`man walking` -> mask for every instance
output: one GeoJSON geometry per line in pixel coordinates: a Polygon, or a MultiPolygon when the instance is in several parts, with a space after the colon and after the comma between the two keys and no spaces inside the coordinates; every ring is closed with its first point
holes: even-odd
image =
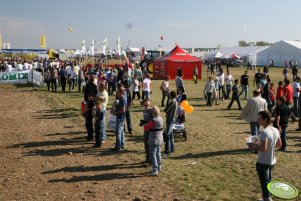
{"type": "Polygon", "coordinates": [[[246,105],[241,112],[240,117],[242,119],[244,119],[250,123],[250,127],[252,136],[258,135],[259,128],[258,119],[258,113],[262,111],[267,111],[268,109],[266,100],[260,97],[260,93],[258,90],[254,90],[253,93],[253,98],[252,98],[248,100],[246,105]]]}

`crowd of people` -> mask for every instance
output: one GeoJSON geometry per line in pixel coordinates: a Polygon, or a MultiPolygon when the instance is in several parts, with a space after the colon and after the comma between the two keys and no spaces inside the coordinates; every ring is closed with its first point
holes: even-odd
{"type": "MultiPolygon", "coordinates": [[[[143,127],[145,158],[145,163],[152,166],[151,176],[158,175],[161,170],[161,154],[160,145],[165,144],[163,154],[167,156],[175,151],[173,129],[176,119],[183,115],[182,102],[187,99],[186,91],[182,76],[182,69],[179,68],[175,79],[176,91],[171,91],[169,87],[170,78],[168,74],[159,87],[162,92],[161,106],[167,118],[164,123],[159,106],[151,104],[153,87],[150,76],[144,69],[137,65],[130,69],[127,64],[124,68],[118,67],[104,68],[100,60],[93,65],[84,66],[78,61],[68,61],[38,59],[34,60],[10,59],[0,59],[0,65],[1,71],[6,71],[32,69],[41,69],[48,91],[56,92],[59,85],[62,92],[66,92],[66,85],[69,84],[69,91],[74,92],[77,86],[79,92],[83,92],[84,96],[82,111],[85,121],[88,141],[95,141],[94,148],[100,148],[102,144],[106,142],[106,112],[110,110],[110,114],[116,118],[115,129],[115,146],[110,150],[117,153],[126,147],[125,135],[125,122],[130,135],[133,131],[131,115],[131,106],[137,103],[143,105],[143,118],[138,125],[143,127]],[[113,102],[111,109],[106,108],[110,97],[113,102]]],[[[301,109],[300,105],[301,101],[300,91],[301,81],[297,74],[297,70],[292,65],[293,82],[292,87],[288,76],[289,68],[284,66],[283,81],[278,81],[277,90],[269,74],[268,68],[264,68],[263,73],[259,67],[252,82],[250,80],[247,70],[236,80],[228,68],[226,76],[223,69],[220,65],[215,73],[215,77],[209,76],[204,88],[204,97],[207,101],[207,106],[219,105],[223,100],[232,99],[226,109],[231,110],[235,100],[240,111],[240,118],[249,122],[251,136],[257,136],[258,140],[250,144],[250,149],[258,154],[256,168],[262,188],[263,200],[272,200],[267,189],[267,183],[271,181],[271,172],[276,162],[275,149],[285,151],[287,146],[286,139],[286,132],[289,125],[289,117],[294,123],[300,115],[301,109]],[[250,82],[257,88],[252,92],[253,97],[249,99],[249,90],[250,82]],[[243,108],[239,100],[242,95],[248,101],[243,108]],[[272,117],[276,117],[271,127],[272,117]],[[263,130],[258,130],[261,125],[263,130]]],[[[297,130],[301,132],[301,118],[299,118],[299,126],[297,130]]],[[[199,72],[193,72],[196,77],[199,72]]]]}

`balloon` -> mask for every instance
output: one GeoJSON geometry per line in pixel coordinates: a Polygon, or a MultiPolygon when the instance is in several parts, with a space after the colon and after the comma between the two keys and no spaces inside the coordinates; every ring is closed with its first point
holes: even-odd
{"type": "Polygon", "coordinates": [[[72,27],[68,27],[67,30],[68,32],[72,32],[73,30],[73,28],[72,27]]]}
{"type": "Polygon", "coordinates": [[[244,23],[244,25],[242,25],[242,28],[245,29],[247,27],[244,23]]]}
{"type": "Polygon", "coordinates": [[[185,106],[186,108],[189,104],[188,101],[185,100],[181,102],[181,108],[182,106],[185,110],[185,106]]]}
{"type": "Polygon", "coordinates": [[[188,113],[192,113],[194,109],[193,108],[192,106],[187,106],[188,107],[184,109],[187,109],[185,111],[188,113]]]}

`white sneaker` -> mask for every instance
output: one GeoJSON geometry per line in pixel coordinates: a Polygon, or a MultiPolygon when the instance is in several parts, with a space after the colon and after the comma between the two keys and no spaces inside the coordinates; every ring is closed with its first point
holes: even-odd
{"type": "Polygon", "coordinates": [[[158,175],[158,171],[153,171],[149,173],[149,176],[157,176],[158,175]]]}

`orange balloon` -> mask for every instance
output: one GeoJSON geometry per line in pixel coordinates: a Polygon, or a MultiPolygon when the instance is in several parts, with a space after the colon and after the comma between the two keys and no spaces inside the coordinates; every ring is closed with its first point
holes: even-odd
{"type": "Polygon", "coordinates": [[[188,106],[185,111],[188,113],[192,113],[194,109],[192,106],[188,106]]]}
{"type": "Polygon", "coordinates": [[[185,106],[186,108],[189,104],[188,101],[185,100],[181,102],[181,108],[182,106],[185,110],[185,106]]]}

